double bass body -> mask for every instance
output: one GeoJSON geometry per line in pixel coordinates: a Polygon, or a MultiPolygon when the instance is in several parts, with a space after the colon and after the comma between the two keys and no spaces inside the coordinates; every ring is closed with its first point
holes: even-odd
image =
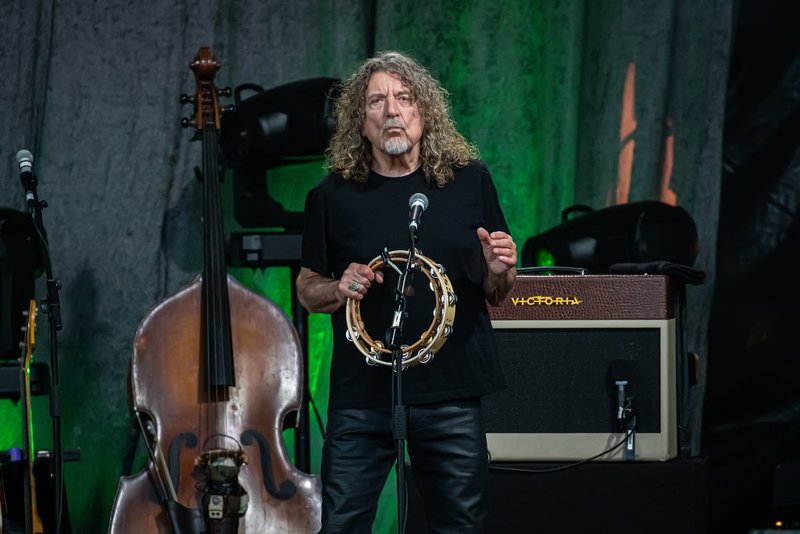
{"type": "MultiPolygon", "coordinates": [[[[228,275],[236,384],[227,400],[208,399],[201,331],[201,277],[154,308],[142,321],[135,337],[131,368],[132,401],[142,415],[152,420],[179,502],[189,508],[199,508],[197,485],[201,476],[194,463],[201,446],[217,429],[208,427],[208,421],[218,421],[224,416],[224,433],[240,441],[248,456],[248,463],[240,470],[239,481],[249,495],[248,510],[240,522],[239,532],[243,534],[283,532],[292,533],[315,532],[320,528],[319,479],[302,473],[291,464],[282,443],[283,422],[287,414],[300,408],[302,367],[301,351],[296,332],[278,306],[244,287],[228,275]]],[[[142,473],[121,479],[112,512],[109,533],[171,534],[169,523],[159,501],[157,477],[162,476],[158,467],[151,462],[142,473]]]]}

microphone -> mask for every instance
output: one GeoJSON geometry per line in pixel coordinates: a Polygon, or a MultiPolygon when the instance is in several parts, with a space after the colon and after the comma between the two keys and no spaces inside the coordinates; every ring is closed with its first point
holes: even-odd
{"type": "Polygon", "coordinates": [[[617,418],[621,420],[626,418],[625,410],[626,402],[626,387],[629,383],[630,367],[629,362],[626,360],[616,359],[611,361],[611,375],[614,382],[618,389],[618,409],[617,418]]]}
{"type": "Polygon", "coordinates": [[[626,443],[624,457],[625,461],[635,461],[635,433],[637,422],[637,417],[636,412],[632,405],[632,397],[626,393],[626,387],[629,383],[631,371],[631,362],[627,360],[617,359],[612,360],[610,368],[611,376],[618,389],[618,408],[617,419],[622,424],[624,423],[626,434],[626,443]]]}
{"type": "Polygon", "coordinates": [[[37,181],[32,169],[33,160],[33,156],[30,151],[23,149],[16,154],[16,160],[20,170],[20,180],[22,185],[26,192],[26,200],[28,205],[32,206],[35,201],[35,188],[37,181]]]}
{"type": "Polygon", "coordinates": [[[422,212],[426,210],[429,204],[428,199],[423,193],[416,193],[409,198],[409,206],[410,210],[408,228],[416,237],[419,226],[422,212]]]}

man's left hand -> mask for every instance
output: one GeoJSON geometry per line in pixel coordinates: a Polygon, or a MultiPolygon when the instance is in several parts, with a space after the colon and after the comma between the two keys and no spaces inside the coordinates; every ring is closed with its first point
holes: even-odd
{"type": "Polygon", "coordinates": [[[517,259],[516,245],[510,235],[501,231],[492,232],[491,234],[481,226],[477,231],[477,233],[482,245],[482,251],[490,272],[496,276],[500,276],[515,266],[517,259]]]}

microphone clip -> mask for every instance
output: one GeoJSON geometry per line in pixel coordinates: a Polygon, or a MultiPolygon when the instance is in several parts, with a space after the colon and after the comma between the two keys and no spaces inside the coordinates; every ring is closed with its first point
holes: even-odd
{"type": "Polygon", "coordinates": [[[633,397],[629,396],[626,396],[625,401],[623,405],[619,407],[618,419],[624,422],[626,422],[632,419],[635,419],[637,412],[633,405],[633,397]]]}
{"type": "Polygon", "coordinates": [[[35,174],[31,171],[21,173],[20,180],[22,185],[26,192],[30,193],[30,192],[35,190],[38,183],[38,180],[35,174]]]}
{"type": "Polygon", "coordinates": [[[620,385],[620,391],[621,399],[618,408],[618,420],[622,429],[624,429],[625,437],[624,461],[635,461],[635,439],[637,420],[637,412],[633,405],[633,396],[624,394],[624,386],[620,385]],[[622,400],[623,394],[625,399],[622,400]]]}

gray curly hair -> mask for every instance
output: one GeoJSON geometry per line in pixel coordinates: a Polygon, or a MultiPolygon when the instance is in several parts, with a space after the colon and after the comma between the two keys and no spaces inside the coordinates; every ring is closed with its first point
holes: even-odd
{"type": "Polygon", "coordinates": [[[340,86],[341,93],[333,108],[338,122],[336,131],[326,152],[329,170],[339,173],[346,179],[362,183],[366,182],[373,158],[371,144],[361,133],[365,118],[365,96],[371,76],[379,71],[396,75],[409,90],[413,102],[417,104],[424,125],[420,145],[420,157],[424,173],[428,181],[435,181],[441,188],[453,179],[453,166],[464,167],[471,158],[478,158],[477,148],[468,142],[457,130],[451,117],[448,99],[449,94],[431,74],[409,57],[397,52],[387,51],[367,60],[353,75],[340,86]]]}

